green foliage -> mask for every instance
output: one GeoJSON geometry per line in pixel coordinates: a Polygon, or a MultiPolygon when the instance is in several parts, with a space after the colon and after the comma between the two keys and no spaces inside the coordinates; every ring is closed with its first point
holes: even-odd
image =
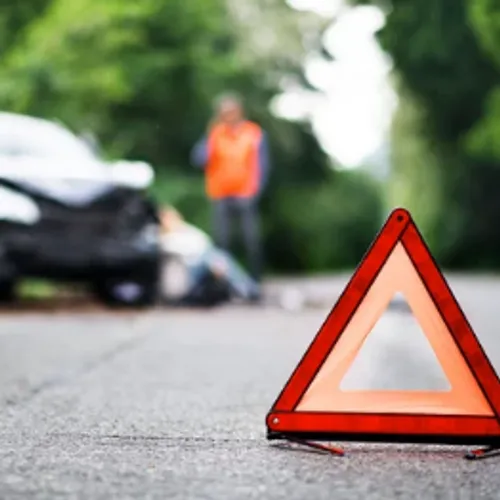
{"type": "Polygon", "coordinates": [[[404,79],[405,84],[425,108],[430,135],[441,141],[455,141],[474,124],[481,115],[485,95],[496,82],[498,75],[482,52],[469,25],[467,17],[466,0],[395,0],[386,25],[380,32],[379,37],[382,47],[390,53],[394,61],[395,69],[404,79]]]}
{"type": "Polygon", "coordinates": [[[500,86],[498,76],[500,72],[500,56],[498,50],[500,39],[500,4],[494,0],[467,0],[470,23],[484,54],[495,68],[497,76],[494,88],[487,94],[481,118],[468,133],[464,142],[466,153],[475,160],[474,170],[468,170],[464,172],[465,193],[468,221],[467,240],[463,243],[466,250],[460,260],[481,267],[499,267],[500,229],[498,222],[500,215],[500,200],[498,196],[498,186],[500,182],[500,86]]]}
{"type": "Polygon", "coordinates": [[[500,132],[500,86],[491,92],[486,102],[484,117],[470,131],[465,138],[464,143],[466,150],[473,156],[483,160],[500,159],[500,144],[498,140],[500,132]]]}
{"type": "Polygon", "coordinates": [[[318,270],[338,267],[351,268],[358,264],[380,227],[382,214],[382,203],[378,185],[371,178],[360,172],[344,171],[335,173],[321,186],[310,186],[282,187],[277,193],[275,201],[277,207],[276,214],[268,227],[270,256],[276,269],[285,270],[291,268],[303,270],[318,270]]]}
{"type": "Polygon", "coordinates": [[[59,288],[50,282],[39,280],[27,280],[20,283],[19,284],[16,290],[17,296],[24,300],[34,300],[54,299],[58,294],[59,288]]]}
{"type": "Polygon", "coordinates": [[[498,267],[500,263],[500,202],[496,188],[500,183],[500,151],[497,138],[500,131],[499,63],[498,46],[500,39],[499,6],[497,0],[392,0],[385,26],[378,35],[381,45],[393,58],[395,72],[401,81],[401,105],[393,127],[393,173],[391,183],[391,199],[396,199],[413,211],[441,264],[451,267],[498,267]]]}
{"type": "Polygon", "coordinates": [[[485,97],[498,80],[498,74],[482,51],[470,26],[467,15],[467,0],[394,0],[386,24],[379,34],[379,39],[383,48],[388,51],[393,59],[395,70],[403,79],[410,92],[414,94],[425,111],[429,136],[439,141],[455,142],[481,117],[485,97]]]}
{"type": "Polygon", "coordinates": [[[495,0],[468,0],[467,4],[470,22],[478,39],[485,52],[500,66],[500,56],[498,49],[500,42],[500,4],[495,0]]]}
{"type": "Polygon", "coordinates": [[[201,175],[197,176],[180,173],[177,169],[173,168],[171,171],[161,171],[157,176],[156,181],[152,187],[151,192],[152,197],[161,206],[174,206],[191,223],[207,231],[210,231],[210,215],[205,190],[204,181],[201,175]]]}
{"type": "Polygon", "coordinates": [[[6,50],[16,42],[23,35],[26,28],[31,22],[44,13],[45,9],[49,5],[51,0],[25,0],[17,2],[6,0],[0,3],[0,51],[3,55],[6,50]]]}
{"type": "Polygon", "coordinates": [[[399,94],[400,102],[394,118],[393,127],[393,144],[391,161],[393,168],[388,190],[388,200],[389,208],[400,206],[407,208],[411,213],[431,248],[435,250],[440,238],[438,227],[439,211],[442,202],[441,181],[439,174],[438,164],[439,160],[431,149],[430,142],[425,133],[425,119],[422,107],[418,105],[403,85],[399,84],[399,94]]]}
{"type": "MultiPolygon", "coordinates": [[[[500,131],[500,85],[496,85],[489,95],[485,104],[483,117],[475,127],[471,130],[466,139],[466,148],[470,154],[484,161],[500,161],[500,147],[498,139],[500,131]]],[[[500,69],[500,56],[498,50],[500,39],[500,5],[495,0],[469,0],[469,12],[472,25],[485,54],[489,56],[497,69],[500,69]]]]}

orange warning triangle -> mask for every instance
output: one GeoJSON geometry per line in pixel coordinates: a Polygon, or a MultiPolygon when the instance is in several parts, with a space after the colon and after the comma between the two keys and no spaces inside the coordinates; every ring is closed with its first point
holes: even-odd
{"type": "Polygon", "coordinates": [[[268,439],[293,438],[327,440],[465,444],[470,443],[500,445],[500,381],[408,212],[398,208],[392,213],[281,393],[267,416],[268,439]],[[403,294],[435,354],[451,386],[449,391],[341,390],[341,383],[375,324],[398,292],[403,294]]]}

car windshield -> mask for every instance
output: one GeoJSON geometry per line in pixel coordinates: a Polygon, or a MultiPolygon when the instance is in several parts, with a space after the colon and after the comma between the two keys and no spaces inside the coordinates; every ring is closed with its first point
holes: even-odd
{"type": "Polygon", "coordinates": [[[54,123],[33,119],[21,119],[8,117],[0,119],[0,156],[23,156],[39,158],[72,158],[82,160],[96,159],[96,155],[86,143],[64,128],[54,123]]]}

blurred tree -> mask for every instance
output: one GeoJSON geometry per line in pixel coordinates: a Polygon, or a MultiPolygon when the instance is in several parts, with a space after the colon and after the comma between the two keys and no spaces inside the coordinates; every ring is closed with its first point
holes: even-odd
{"type": "Polygon", "coordinates": [[[429,138],[426,133],[423,107],[418,105],[412,95],[407,90],[402,82],[397,81],[395,86],[398,90],[399,104],[393,120],[393,146],[391,150],[391,158],[392,170],[387,199],[389,209],[395,206],[402,206],[410,210],[424,236],[434,251],[440,235],[437,226],[442,199],[442,188],[439,176],[438,160],[432,150],[429,138]]]}
{"type": "Polygon", "coordinates": [[[392,172],[388,190],[388,202],[390,207],[402,206],[410,210],[431,249],[441,262],[454,264],[456,251],[463,251],[464,237],[463,224],[467,219],[462,194],[456,188],[460,183],[462,173],[460,159],[453,160],[453,151],[445,152],[443,145],[438,145],[428,133],[425,110],[400,80],[396,84],[399,95],[399,104],[393,124],[392,172]],[[449,190],[450,183],[454,188],[449,190]],[[448,169],[449,164],[454,166],[448,169]]]}
{"type": "MultiPolygon", "coordinates": [[[[494,13],[498,11],[498,3],[493,0],[393,0],[387,11],[387,23],[377,35],[382,47],[392,56],[395,73],[401,78],[404,91],[402,102],[394,127],[395,154],[394,159],[393,192],[399,191],[402,199],[408,200],[425,221],[440,262],[451,267],[500,265],[500,229],[496,223],[500,216],[500,201],[494,187],[500,183],[500,169],[496,168],[499,158],[486,152],[495,145],[496,118],[489,118],[499,98],[494,90],[500,75],[491,55],[496,52],[495,37],[485,24],[491,26],[496,23],[494,13]],[[475,23],[470,22],[470,11],[474,14],[475,23]],[[406,128],[399,126],[406,121],[406,128]]],[[[363,0],[357,3],[379,3],[363,0]]]]}
{"type": "Polygon", "coordinates": [[[3,55],[24,33],[24,30],[28,27],[31,22],[42,15],[48,5],[50,4],[51,0],[25,0],[18,2],[13,2],[8,0],[4,0],[0,2],[0,51],[3,55]]]}
{"type": "MultiPolygon", "coordinates": [[[[466,139],[468,151],[486,161],[500,161],[500,143],[498,139],[500,132],[500,85],[496,85],[489,95],[484,110],[484,118],[475,126],[466,139]]],[[[498,49],[500,42],[500,4],[494,0],[468,0],[471,24],[484,51],[500,70],[500,55],[498,49]]]]}
{"type": "Polygon", "coordinates": [[[441,141],[454,142],[481,117],[485,96],[496,82],[498,75],[488,59],[483,54],[470,27],[467,16],[466,0],[393,0],[392,9],[388,15],[386,24],[379,33],[379,40],[383,48],[392,56],[395,71],[402,76],[407,87],[424,107],[429,134],[441,141]]]}
{"type": "Polygon", "coordinates": [[[494,61],[500,65],[500,55],[498,51],[498,47],[500,43],[500,4],[495,0],[467,0],[468,10],[472,26],[481,45],[494,61]]]}

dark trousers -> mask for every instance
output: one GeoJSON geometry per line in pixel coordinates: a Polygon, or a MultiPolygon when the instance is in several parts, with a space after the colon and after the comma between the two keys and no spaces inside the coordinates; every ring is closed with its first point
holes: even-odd
{"type": "Polygon", "coordinates": [[[259,282],[261,277],[262,267],[262,252],[261,245],[260,224],[256,200],[248,198],[225,198],[223,199],[213,200],[213,234],[216,245],[224,250],[229,252],[232,244],[232,226],[234,217],[238,217],[239,227],[242,234],[248,261],[250,273],[254,279],[259,282]]]}

